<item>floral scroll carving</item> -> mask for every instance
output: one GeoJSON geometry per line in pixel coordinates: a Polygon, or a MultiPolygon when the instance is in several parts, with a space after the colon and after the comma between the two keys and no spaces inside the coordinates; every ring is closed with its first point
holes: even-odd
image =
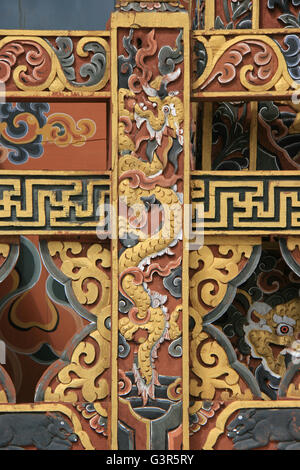
{"type": "Polygon", "coordinates": [[[239,364],[235,351],[225,337],[214,324],[226,311],[236,293],[238,286],[250,276],[259,259],[260,253],[259,245],[254,246],[248,245],[230,244],[230,237],[221,245],[206,245],[190,255],[190,268],[191,272],[190,291],[190,314],[192,326],[190,341],[191,372],[190,379],[190,393],[196,403],[201,399],[208,400],[249,399],[259,391],[246,369],[243,365],[239,364]]]}
{"type": "MultiPolygon", "coordinates": [[[[208,244],[191,255],[190,267],[192,268],[190,306],[191,326],[190,356],[191,362],[190,385],[190,394],[192,398],[191,419],[196,423],[200,419],[198,410],[202,402],[228,403],[235,400],[274,400],[299,397],[299,302],[300,246],[299,237],[291,236],[285,238],[281,238],[279,244],[272,242],[260,245],[259,240],[247,249],[239,244],[225,247],[208,244]],[[231,258],[236,262],[230,277],[231,258]],[[244,257],[244,265],[239,264],[244,257]],[[218,299],[217,303],[212,302],[214,298],[218,299]],[[225,259],[228,255],[226,268],[225,259]]],[[[229,235],[225,240],[230,241],[229,235]]]]}
{"type": "MultiPolygon", "coordinates": [[[[101,404],[108,398],[110,391],[109,383],[110,349],[110,277],[111,255],[108,249],[104,247],[99,243],[91,243],[55,241],[43,241],[40,246],[46,266],[55,278],[65,285],[65,291],[70,303],[77,313],[87,319],[90,323],[73,339],[60,360],[53,364],[47,371],[41,379],[37,391],[36,398],[46,401],[60,401],[70,403],[97,403],[97,409],[105,423],[108,416],[107,410],[101,404]]],[[[80,412],[85,413],[81,405],[80,412]]]]}
{"type": "Polygon", "coordinates": [[[0,39],[0,81],[6,85],[6,91],[39,92],[43,91],[58,92],[93,92],[102,90],[106,85],[109,79],[110,52],[108,42],[100,37],[83,37],[76,41],[70,37],[44,38],[36,36],[29,36],[19,37],[9,36],[0,39]],[[79,62],[87,59],[87,63],[83,63],[81,67],[75,66],[76,58],[79,62]],[[79,69],[79,78],[76,77],[77,71],[79,69]]]}
{"type": "Polygon", "coordinates": [[[297,34],[274,35],[241,35],[231,38],[224,36],[211,37],[199,34],[195,35],[194,58],[194,71],[193,90],[199,97],[203,95],[207,98],[209,93],[219,92],[221,96],[244,94],[256,96],[258,94],[265,98],[267,92],[272,91],[277,95],[288,96],[294,92],[296,86],[295,82],[299,77],[299,38],[297,34]]]}

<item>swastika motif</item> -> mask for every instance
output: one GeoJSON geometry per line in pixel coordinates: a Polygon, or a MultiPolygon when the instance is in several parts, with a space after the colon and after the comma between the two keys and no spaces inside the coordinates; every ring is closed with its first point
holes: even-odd
{"type": "Polygon", "coordinates": [[[194,233],[201,232],[212,234],[230,233],[241,234],[268,234],[272,233],[281,234],[300,233],[300,176],[292,172],[249,172],[242,174],[238,172],[194,172],[191,179],[192,217],[192,228],[194,233]]]}
{"type": "Polygon", "coordinates": [[[34,172],[6,171],[1,173],[0,184],[0,234],[6,234],[19,232],[26,233],[61,233],[66,230],[73,233],[83,233],[109,230],[108,223],[109,216],[108,211],[110,200],[110,174],[100,174],[69,172],[34,172]]]}

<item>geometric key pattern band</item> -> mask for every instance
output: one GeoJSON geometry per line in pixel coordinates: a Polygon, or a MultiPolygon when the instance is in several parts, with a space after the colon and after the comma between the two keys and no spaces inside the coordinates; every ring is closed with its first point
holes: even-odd
{"type": "Polygon", "coordinates": [[[249,172],[241,174],[240,172],[198,172],[191,173],[192,227],[194,236],[198,233],[215,234],[229,233],[236,234],[266,234],[275,232],[279,234],[295,234],[300,232],[300,176],[291,172],[249,172]]]}
{"type": "Polygon", "coordinates": [[[110,174],[96,174],[85,172],[25,172],[1,172],[0,185],[0,233],[5,234],[20,232],[25,233],[51,233],[67,231],[73,233],[93,233],[97,230],[103,232],[108,230],[108,211],[110,199],[110,174]]]}

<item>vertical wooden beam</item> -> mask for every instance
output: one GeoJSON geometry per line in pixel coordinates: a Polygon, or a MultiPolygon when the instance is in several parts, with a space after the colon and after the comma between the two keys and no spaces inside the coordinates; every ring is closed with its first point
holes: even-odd
{"type": "Polygon", "coordinates": [[[252,3],[252,29],[257,30],[255,29],[259,29],[260,25],[260,17],[259,19],[260,13],[259,15],[260,1],[258,0],[253,0],[252,3]]]}
{"type": "Polygon", "coordinates": [[[214,29],[215,19],[215,2],[218,0],[210,0],[208,1],[206,0],[205,11],[205,30],[210,30],[214,29]]]}
{"type": "MultiPolygon", "coordinates": [[[[116,92],[111,94],[111,141],[112,175],[112,190],[111,213],[111,226],[112,272],[112,302],[111,325],[111,374],[112,378],[111,389],[111,450],[118,450],[118,298],[119,294],[118,265],[118,225],[117,221],[119,205],[118,202],[118,94],[116,92]]],[[[112,53],[111,70],[111,85],[112,91],[116,91],[118,87],[117,47],[117,31],[114,14],[112,15],[111,24],[111,49],[112,53]]]]}
{"type": "Polygon", "coordinates": [[[118,208],[118,199],[122,196],[126,201],[127,208],[145,201],[158,207],[157,197],[163,208],[166,220],[170,218],[169,235],[151,234],[144,241],[140,229],[133,229],[128,213],[125,225],[126,235],[134,232],[138,242],[132,246],[121,240],[113,240],[112,375],[112,448],[117,449],[118,421],[124,424],[124,434],[135,441],[136,450],[163,450],[166,441],[170,450],[189,449],[189,246],[189,233],[184,226],[185,210],[189,211],[190,159],[190,26],[188,13],[183,11],[178,13],[126,12],[116,11],[111,17],[112,59],[112,128],[113,207],[116,215],[118,208]],[[145,418],[140,408],[145,408],[149,400],[156,401],[156,388],[167,394],[170,407],[159,419],[153,417],[145,418]],[[143,119],[147,121],[162,111],[170,115],[162,128],[148,126],[150,145],[141,147],[139,132],[143,119]],[[181,292],[175,292],[175,287],[166,287],[163,281],[169,274],[163,272],[165,265],[158,266],[161,256],[166,256],[164,263],[181,267],[182,285],[181,292]],[[122,376],[129,387],[132,379],[140,404],[138,414],[125,395],[118,397],[118,382],[122,376]],[[142,276],[152,269],[152,258],[154,258],[153,272],[158,274],[155,287],[152,283],[152,279],[132,285],[134,275],[142,276]],[[123,290],[133,307],[129,306],[129,313],[118,309],[119,281],[123,290]],[[119,332],[126,339],[129,351],[125,358],[118,357],[118,340],[119,332]],[[182,358],[168,352],[172,341],[179,340],[181,335],[182,358]],[[169,70],[170,62],[166,60],[172,49],[178,53],[173,69],[169,70]],[[154,96],[158,110],[152,109],[150,99],[154,96]],[[163,131],[166,126],[171,130],[172,139],[163,131]],[[167,387],[159,382],[159,377],[163,380],[167,379],[167,387]],[[132,180],[135,174],[139,177],[136,185],[132,180]],[[174,252],[169,259],[169,245],[174,252]],[[161,361],[156,361],[156,355],[164,357],[161,361]],[[168,171],[173,165],[173,173],[170,177],[168,171]],[[121,250],[118,258],[119,241],[121,250]],[[148,153],[152,152],[151,162],[148,153]],[[121,374],[118,380],[118,368],[121,374]]]}
{"type": "Polygon", "coordinates": [[[183,395],[182,399],[183,419],[183,450],[189,450],[189,405],[190,401],[189,384],[190,379],[189,356],[189,350],[190,346],[189,341],[189,253],[189,234],[187,230],[190,213],[189,209],[190,199],[190,169],[191,164],[190,153],[190,142],[188,137],[190,133],[190,95],[191,91],[190,86],[190,35],[186,24],[184,30],[184,120],[185,118],[184,127],[184,163],[183,220],[183,251],[182,274],[182,296],[183,316],[182,339],[182,348],[183,352],[182,365],[182,385],[183,395]]]}
{"type": "Polygon", "coordinates": [[[251,111],[250,134],[249,141],[250,151],[250,155],[249,170],[254,172],[257,168],[257,150],[258,128],[258,117],[257,119],[258,111],[258,102],[251,102],[250,107],[251,105],[251,111]]]}

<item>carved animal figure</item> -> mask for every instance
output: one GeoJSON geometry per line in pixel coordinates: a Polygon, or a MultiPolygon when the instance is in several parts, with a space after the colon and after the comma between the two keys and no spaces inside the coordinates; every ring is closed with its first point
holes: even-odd
{"type": "Polygon", "coordinates": [[[264,366],[273,376],[278,378],[283,377],[286,371],[285,357],[288,349],[297,340],[300,329],[300,321],[299,317],[300,299],[296,298],[272,308],[266,304],[261,302],[256,302],[248,312],[248,325],[244,327],[245,335],[245,340],[251,348],[252,357],[261,358],[264,366]]]}
{"type": "Polygon", "coordinates": [[[293,409],[243,409],[239,414],[227,427],[227,436],[233,440],[235,450],[248,450],[266,446],[273,441],[278,443],[277,448],[280,450],[300,450],[300,409],[293,409]]]}
{"type": "Polygon", "coordinates": [[[23,450],[23,447],[29,446],[33,446],[40,450],[69,450],[72,446],[72,442],[77,442],[77,436],[73,431],[69,424],[65,421],[62,415],[58,414],[32,413],[4,413],[0,415],[0,450],[23,450]]]}
{"type": "Polygon", "coordinates": [[[159,258],[165,254],[174,255],[170,248],[175,246],[182,235],[182,208],[180,196],[177,192],[177,159],[183,148],[183,129],[184,107],[178,91],[168,91],[168,85],[175,82],[181,74],[181,69],[175,65],[183,60],[181,49],[181,32],[177,39],[178,53],[171,48],[161,48],[158,58],[158,69],[163,73],[150,82],[153,73],[144,62],[145,58],[155,53],[157,47],[154,30],[146,35],[144,46],[137,50],[131,41],[134,35],[133,31],[123,40],[130,57],[119,56],[120,82],[125,86],[119,89],[119,196],[131,215],[134,210],[139,214],[134,222],[134,217],[120,219],[120,231],[125,239],[129,234],[137,243],[128,246],[119,256],[120,292],[132,305],[127,315],[120,319],[119,328],[126,341],[133,341],[136,333],[142,330],[145,335],[136,346],[136,352],[133,370],[138,392],[146,403],[148,397],[155,398],[155,385],[159,384],[154,362],[157,357],[157,350],[164,341],[177,339],[180,335],[180,329],[176,323],[180,306],[170,313],[165,305],[167,298],[158,292],[151,291],[146,285],[145,276],[145,267],[155,258],[159,258]],[[143,230],[149,207],[154,204],[163,208],[164,213],[163,222],[151,236],[146,236],[143,230]],[[169,162],[174,166],[174,173],[169,177],[163,175],[169,162]],[[141,144],[147,139],[146,159],[141,157],[141,144]],[[123,72],[130,69],[132,73],[123,77],[123,72]]]}

